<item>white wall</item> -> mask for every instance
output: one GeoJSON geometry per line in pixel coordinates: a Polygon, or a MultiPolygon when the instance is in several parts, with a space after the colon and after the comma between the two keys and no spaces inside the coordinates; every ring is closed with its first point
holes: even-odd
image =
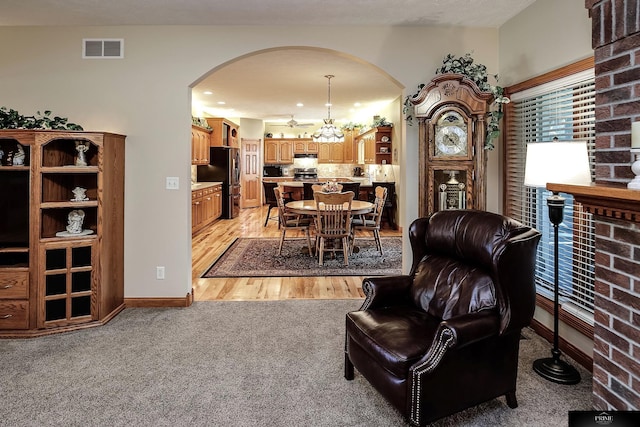
{"type": "Polygon", "coordinates": [[[499,28],[499,73],[501,86],[509,86],[593,55],[591,44],[591,20],[588,15],[584,0],[538,0],[499,28]]]}
{"type": "MultiPolygon", "coordinates": [[[[102,130],[126,134],[125,255],[125,297],[184,297],[191,289],[190,192],[190,86],[209,71],[239,56],[263,49],[285,46],[306,46],[332,49],[364,60],[382,69],[406,87],[406,94],[413,94],[418,84],[430,80],[445,54],[473,51],[475,58],[495,71],[498,65],[498,31],[491,29],[393,27],[292,27],[123,26],[111,27],[0,27],[0,91],[2,104],[26,115],[45,108],[82,125],[88,130],[102,130]],[[81,38],[125,38],[125,60],[81,60],[81,38]],[[181,185],[179,191],[166,191],[164,187],[165,176],[179,176],[181,185]],[[155,280],[156,265],[166,266],[166,280],[155,280]]],[[[403,186],[404,223],[409,224],[417,215],[417,126],[407,128],[402,152],[407,155],[400,161],[403,186]]]]}
{"type": "MultiPolygon", "coordinates": [[[[591,21],[584,6],[584,0],[538,0],[524,11],[499,28],[500,84],[506,86],[520,82],[594,55],[591,45],[591,21]]],[[[560,335],[587,355],[592,355],[593,341],[561,322],[560,327],[560,335]]],[[[538,307],[533,318],[553,331],[553,316],[538,307]]]]}

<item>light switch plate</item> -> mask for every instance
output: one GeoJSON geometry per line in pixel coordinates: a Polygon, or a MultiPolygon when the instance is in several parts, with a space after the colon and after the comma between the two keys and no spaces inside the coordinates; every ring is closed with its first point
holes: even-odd
{"type": "Polygon", "coordinates": [[[166,189],[171,190],[178,190],[179,188],[179,177],[166,177],[166,189]]]}

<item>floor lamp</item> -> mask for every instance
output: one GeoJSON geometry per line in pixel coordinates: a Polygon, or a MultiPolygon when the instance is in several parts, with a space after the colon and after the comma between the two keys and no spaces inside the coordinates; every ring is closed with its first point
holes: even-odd
{"type": "MultiPolygon", "coordinates": [[[[585,141],[565,142],[553,142],[527,143],[524,185],[534,187],[546,187],[547,183],[559,183],[566,184],[587,185],[591,184],[591,175],[589,166],[587,146],[585,141]]],[[[559,303],[558,244],[559,226],[562,222],[565,198],[556,193],[547,198],[550,221],[553,225],[554,237],[554,328],[552,357],[534,360],[533,367],[534,371],[547,380],[562,384],[577,384],[580,380],[580,375],[576,369],[568,363],[560,359],[558,323],[559,325],[559,303]]]]}

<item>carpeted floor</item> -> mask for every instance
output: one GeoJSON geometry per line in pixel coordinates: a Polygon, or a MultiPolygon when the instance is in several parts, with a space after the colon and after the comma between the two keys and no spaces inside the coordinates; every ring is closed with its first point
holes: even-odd
{"type": "MultiPolygon", "coordinates": [[[[362,301],[346,300],[289,300],[265,302],[197,302],[190,308],[127,308],[108,324],[102,327],[28,340],[0,340],[0,426],[211,426],[336,427],[347,426],[386,427],[407,425],[396,411],[357,373],[354,381],[346,381],[343,375],[344,318],[346,313],[359,307],[362,301]]],[[[525,330],[526,339],[522,341],[517,395],[520,407],[510,410],[502,397],[436,422],[436,426],[566,426],[568,410],[591,409],[591,376],[580,368],[584,380],[576,386],[564,386],[548,382],[531,371],[533,359],[549,355],[550,346],[530,330],[525,330]]]]}
{"type": "Polygon", "coordinates": [[[373,240],[356,239],[360,251],[349,256],[349,265],[345,267],[343,257],[341,253],[332,259],[326,254],[322,267],[318,263],[317,258],[308,256],[306,239],[300,240],[287,240],[283,246],[282,255],[277,255],[279,239],[249,238],[240,238],[233,242],[227,250],[213,264],[202,276],[203,278],[222,277],[289,277],[312,276],[368,276],[401,274],[402,258],[402,242],[401,237],[383,237],[381,240],[384,252],[382,256],[377,251],[373,240]]]}

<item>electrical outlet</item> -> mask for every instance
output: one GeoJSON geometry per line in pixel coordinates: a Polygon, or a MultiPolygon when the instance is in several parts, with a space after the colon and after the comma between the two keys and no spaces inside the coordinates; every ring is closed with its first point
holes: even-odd
{"type": "Polygon", "coordinates": [[[166,189],[171,190],[178,190],[179,188],[179,177],[166,177],[166,189]]]}
{"type": "Polygon", "coordinates": [[[157,266],[156,269],[156,278],[159,280],[164,280],[165,278],[165,267],[163,266],[157,266]]]}

